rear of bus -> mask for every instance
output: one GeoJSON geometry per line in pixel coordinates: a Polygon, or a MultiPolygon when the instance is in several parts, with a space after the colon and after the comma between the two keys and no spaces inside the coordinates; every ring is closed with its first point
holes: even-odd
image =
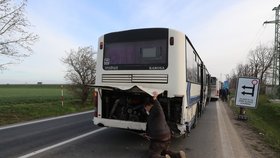
{"type": "Polygon", "coordinates": [[[214,100],[215,101],[219,99],[219,90],[220,90],[219,86],[219,82],[216,77],[211,77],[210,83],[211,91],[211,100],[214,100]]]}
{"type": "Polygon", "coordinates": [[[171,52],[178,52],[178,48],[185,50],[185,41],[182,42],[176,41],[177,47],[172,47],[174,40],[171,36],[185,39],[185,36],[165,28],[153,28],[149,29],[140,29],[117,32],[110,33],[100,37],[98,46],[96,74],[96,82],[94,86],[98,99],[98,104],[94,120],[94,124],[101,126],[138,130],[146,130],[146,121],[147,115],[143,107],[143,98],[147,98],[153,91],[157,91],[162,94],[158,98],[162,106],[169,124],[183,124],[182,119],[182,113],[183,96],[186,94],[183,88],[185,83],[186,78],[180,78],[186,74],[180,72],[185,72],[184,65],[181,68],[173,64],[181,60],[185,61],[185,56],[172,55],[171,52]]]}

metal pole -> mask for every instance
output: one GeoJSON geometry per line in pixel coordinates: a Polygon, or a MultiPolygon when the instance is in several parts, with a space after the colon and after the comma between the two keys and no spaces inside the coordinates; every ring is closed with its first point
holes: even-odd
{"type": "Polygon", "coordinates": [[[277,88],[274,86],[279,85],[280,85],[280,34],[280,28],[279,26],[280,22],[279,15],[280,5],[277,5],[279,6],[273,8],[273,11],[275,11],[275,20],[273,21],[265,21],[264,24],[268,24],[271,23],[275,24],[275,32],[274,49],[273,59],[272,68],[272,84],[273,88],[277,88]]]}
{"type": "Polygon", "coordinates": [[[279,6],[274,8],[275,12],[275,65],[274,63],[275,69],[274,67],[275,71],[275,79],[274,83],[276,83],[273,85],[279,85],[280,80],[279,76],[280,78],[280,72],[279,63],[280,51],[279,47],[280,47],[279,41],[280,43],[279,36],[280,38],[279,33],[279,14],[280,4],[279,6]],[[278,68],[278,73],[277,71],[278,68]],[[277,82],[278,79],[278,84],[277,82]]]}
{"type": "Polygon", "coordinates": [[[61,102],[62,108],[64,105],[64,96],[63,85],[61,85],[61,102]]]}

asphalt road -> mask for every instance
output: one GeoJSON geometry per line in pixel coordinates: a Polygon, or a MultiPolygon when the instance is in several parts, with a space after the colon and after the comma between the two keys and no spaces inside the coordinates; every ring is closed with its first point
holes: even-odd
{"type": "Polygon", "coordinates": [[[84,114],[68,117],[35,123],[33,123],[21,126],[17,126],[9,128],[0,128],[0,158],[17,157],[31,152],[60,142],[77,136],[91,131],[97,129],[97,127],[93,125],[92,121],[93,112],[89,112],[84,114]]]}
{"type": "MultiPolygon", "coordinates": [[[[124,130],[108,128],[98,128],[92,125],[91,118],[91,114],[82,115],[76,116],[70,120],[60,120],[54,121],[55,125],[51,125],[46,122],[38,124],[36,128],[32,127],[18,127],[14,129],[0,130],[0,157],[15,157],[19,156],[28,157],[53,158],[57,157],[62,158],[128,158],[146,158],[149,142],[133,132],[124,130]],[[63,143],[56,146],[48,147],[63,141],[91,131],[96,131],[70,142],[63,143]],[[33,153],[34,154],[28,155],[25,154],[33,153]]],[[[187,158],[241,158],[251,157],[245,148],[244,145],[229,118],[223,103],[218,101],[209,103],[196,128],[192,130],[189,137],[173,139],[171,145],[171,149],[176,150],[184,150],[187,154],[187,158]]]]}

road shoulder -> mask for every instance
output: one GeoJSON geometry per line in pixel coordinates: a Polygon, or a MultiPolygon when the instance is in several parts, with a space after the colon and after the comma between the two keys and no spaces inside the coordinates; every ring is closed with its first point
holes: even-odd
{"type": "Polygon", "coordinates": [[[253,129],[253,127],[249,126],[248,123],[241,121],[237,120],[237,114],[235,114],[233,110],[231,110],[227,103],[223,102],[221,102],[221,105],[224,105],[229,117],[241,138],[245,146],[251,155],[253,155],[254,158],[275,158],[280,157],[279,153],[277,153],[267,145],[264,141],[262,137],[262,134],[253,129]]]}

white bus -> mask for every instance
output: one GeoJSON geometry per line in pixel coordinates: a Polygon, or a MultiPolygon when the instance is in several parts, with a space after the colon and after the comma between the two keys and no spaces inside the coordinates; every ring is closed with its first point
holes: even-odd
{"type": "Polygon", "coordinates": [[[219,99],[220,91],[219,93],[220,89],[220,84],[217,78],[215,77],[211,77],[210,85],[211,91],[211,100],[216,101],[219,99]]]}
{"type": "Polygon", "coordinates": [[[95,116],[93,120],[95,125],[119,128],[145,131],[147,114],[145,112],[141,100],[156,90],[161,94],[158,98],[164,111],[168,123],[172,131],[177,134],[184,134],[196,125],[197,119],[205,107],[207,94],[209,89],[207,84],[209,83],[207,77],[209,74],[206,68],[189,39],[186,35],[176,30],[165,28],[147,28],[143,29],[136,29],[109,33],[99,38],[97,57],[96,76],[96,83],[92,86],[98,94],[96,112],[95,116]]]}

